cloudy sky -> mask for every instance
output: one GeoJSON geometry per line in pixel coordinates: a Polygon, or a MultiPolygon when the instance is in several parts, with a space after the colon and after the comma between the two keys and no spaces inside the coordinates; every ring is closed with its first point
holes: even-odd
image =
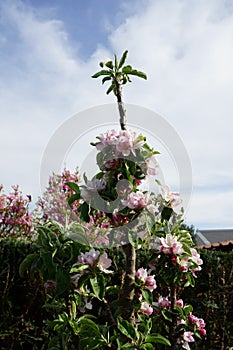
{"type": "MultiPolygon", "coordinates": [[[[198,228],[233,228],[233,137],[233,2],[229,0],[121,0],[117,1],[103,0],[0,0],[0,157],[1,182],[8,193],[11,185],[18,183],[25,194],[32,194],[35,201],[40,192],[40,179],[41,163],[47,146],[56,131],[73,116],[92,107],[115,102],[113,96],[105,96],[105,87],[101,86],[100,81],[91,79],[91,75],[98,70],[98,62],[114,54],[121,55],[125,49],[129,50],[129,63],[147,73],[148,81],[134,80],[131,86],[125,87],[124,98],[126,103],[147,108],[161,115],[181,139],[190,159],[192,170],[192,198],[186,213],[186,221],[198,228]]],[[[177,187],[174,170],[166,157],[166,140],[163,144],[153,145],[161,151],[160,161],[172,189],[177,187]]],[[[86,135],[67,157],[66,161],[73,164],[74,155],[78,166],[84,153],[90,151],[88,135],[86,135]]],[[[142,116],[141,129],[151,129],[151,125],[144,125],[142,116]]],[[[93,115],[93,125],[98,125],[98,116],[93,115]]],[[[167,140],[173,136],[168,128],[167,140]]],[[[152,141],[156,143],[156,134],[152,141]]]]}

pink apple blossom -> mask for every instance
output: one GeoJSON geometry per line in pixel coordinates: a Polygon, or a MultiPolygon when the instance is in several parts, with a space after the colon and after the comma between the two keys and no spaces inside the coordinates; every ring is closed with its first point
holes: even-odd
{"type": "Polygon", "coordinates": [[[68,224],[72,219],[74,215],[79,215],[78,208],[79,204],[76,200],[70,207],[68,204],[68,198],[75,193],[67,184],[67,182],[72,182],[78,185],[79,181],[78,170],[72,173],[65,168],[62,174],[56,174],[54,173],[50,176],[48,185],[42,196],[37,201],[35,210],[33,212],[33,218],[36,222],[40,217],[40,224],[47,221],[49,218],[60,223],[63,225],[68,224]]]}
{"type": "Polygon", "coordinates": [[[182,245],[177,239],[177,237],[170,234],[167,234],[165,238],[163,237],[156,237],[156,239],[150,243],[150,247],[153,249],[160,251],[158,252],[162,252],[165,254],[172,254],[176,255],[181,254],[184,252],[182,245]]]}
{"type": "Polygon", "coordinates": [[[145,194],[140,191],[136,191],[138,192],[131,192],[126,200],[122,200],[123,205],[124,205],[130,208],[131,209],[141,208],[145,208],[148,203],[149,199],[148,194],[145,194]]]}
{"type": "Polygon", "coordinates": [[[194,342],[195,340],[193,337],[193,333],[190,331],[186,331],[185,333],[184,331],[183,337],[184,341],[189,342],[194,342]]]}
{"type": "Polygon", "coordinates": [[[136,277],[138,277],[141,281],[145,282],[146,279],[148,275],[147,272],[147,270],[143,268],[139,268],[136,272],[136,277]]]}
{"type": "Polygon", "coordinates": [[[154,276],[147,276],[145,282],[145,284],[148,290],[152,291],[151,292],[155,289],[157,288],[157,286],[156,282],[154,278],[154,276]]]}
{"type": "MultiPolygon", "coordinates": [[[[21,192],[18,185],[13,185],[12,187],[13,191],[8,194],[0,193],[0,237],[6,237],[10,236],[19,237],[23,237],[23,235],[27,235],[32,232],[32,216],[29,211],[29,204],[32,196],[28,195],[24,198],[21,192]]],[[[3,187],[1,184],[0,188],[0,192],[3,192],[3,187]]]]}
{"type": "Polygon", "coordinates": [[[148,315],[149,317],[153,312],[153,307],[152,307],[145,301],[141,303],[141,306],[139,311],[143,313],[148,315]]]}
{"type": "Polygon", "coordinates": [[[147,270],[143,268],[139,268],[136,273],[136,277],[137,277],[144,283],[146,288],[152,292],[153,290],[157,288],[157,286],[156,282],[154,278],[154,274],[153,276],[148,276],[147,270]]]}
{"type": "Polygon", "coordinates": [[[99,141],[96,145],[97,150],[99,150],[101,151],[104,147],[108,146],[112,146],[116,144],[118,136],[117,131],[113,130],[110,130],[105,133],[98,136],[99,141]]]}
{"type": "Polygon", "coordinates": [[[204,320],[202,318],[198,318],[196,322],[196,326],[199,328],[205,328],[206,324],[204,320]]]}
{"type": "Polygon", "coordinates": [[[116,146],[116,150],[120,155],[120,153],[124,156],[129,156],[130,153],[133,148],[133,140],[130,134],[126,131],[122,131],[119,135],[116,146]]]}
{"type": "Polygon", "coordinates": [[[163,308],[169,308],[171,304],[171,302],[167,299],[169,298],[160,296],[158,300],[158,305],[163,308]]]}
{"type": "Polygon", "coordinates": [[[111,266],[112,260],[108,258],[107,254],[105,251],[99,258],[97,265],[97,266],[101,271],[106,272],[107,272],[106,270],[111,266]]]}
{"type": "Polygon", "coordinates": [[[157,174],[157,170],[158,166],[157,161],[154,155],[152,156],[146,160],[147,168],[147,174],[149,175],[153,175],[153,176],[157,174]]]}
{"type": "Polygon", "coordinates": [[[80,253],[82,254],[78,256],[78,261],[79,263],[83,263],[88,265],[92,267],[97,259],[98,259],[100,253],[99,251],[92,248],[89,252],[84,253],[80,253]]]}
{"type": "Polygon", "coordinates": [[[168,186],[164,186],[162,189],[162,196],[168,206],[169,206],[173,209],[182,203],[182,201],[180,197],[180,194],[176,192],[171,192],[168,186]]]}

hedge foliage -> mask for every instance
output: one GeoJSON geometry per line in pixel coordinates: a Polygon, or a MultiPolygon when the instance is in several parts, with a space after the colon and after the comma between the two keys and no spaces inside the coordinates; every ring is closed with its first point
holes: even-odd
{"type": "Polygon", "coordinates": [[[4,239],[0,241],[0,330],[0,349],[5,350],[34,350],[43,349],[44,340],[46,335],[44,333],[44,320],[49,317],[41,306],[44,304],[44,292],[40,277],[32,279],[27,273],[23,279],[19,275],[19,267],[21,263],[28,254],[32,253],[32,248],[30,243],[21,242],[15,239],[4,239]]]}
{"type": "Polygon", "coordinates": [[[227,350],[233,349],[233,302],[233,267],[232,263],[233,259],[233,251],[225,252],[204,249],[200,251],[204,263],[196,281],[195,288],[185,290],[185,301],[191,301],[197,315],[204,318],[206,322],[207,337],[204,343],[200,345],[195,349],[205,350],[209,349],[218,350],[227,350]]]}
{"type": "MultiPolygon", "coordinates": [[[[45,300],[45,292],[39,275],[32,278],[27,273],[23,279],[19,275],[19,267],[21,263],[28,254],[33,253],[32,244],[10,239],[2,239],[0,243],[0,346],[1,350],[41,350],[46,349],[48,338],[46,322],[53,317],[42,306],[45,300]]],[[[233,268],[232,264],[233,252],[225,252],[201,250],[201,256],[204,262],[202,271],[199,274],[194,288],[187,288],[184,292],[183,298],[186,302],[190,303],[194,306],[196,315],[205,319],[207,324],[206,328],[207,332],[206,340],[200,345],[191,345],[192,349],[203,350],[211,349],[216,350],[229,350],[233,345],[233,320],[232,316],[233,312],[233,268]]]]}

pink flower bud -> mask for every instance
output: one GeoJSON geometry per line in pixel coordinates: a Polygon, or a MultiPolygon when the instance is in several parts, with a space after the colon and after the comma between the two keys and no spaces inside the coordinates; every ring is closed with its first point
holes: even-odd
{"type": "Polygon", "coordinates": [[[142,300],[142,293],[138,292],[135,293],[137,294],[135,294],[138,299],[141,300],[142,300]]]}
{"type": "Polygon", "coordinates": [[[171,260],[174,265],[177,261],[177,257],[176,256],[172,256],[171,260]]]}
{"type": "Polygon", "coordinates": [[[189,322],[192,323],[196,323],[197,319],[197,317],[192,314],[189,314],[188,317],[189,322]]]}
{"type": "Polygon", "coordinates": [[[176,301],[176,305],[182,308],[183,308],[183,301],[184,300],[180,299],[176,301]]]}
{"type": "Polygon", "coordinates": [[[112,159],[112,160],[107,161],[105,165],[106,167],[107,168],[112,169],[116,168],[117,162],[117,160],[116,159],[112,159]]]}
{"type": "Polygon", "coordinates": [[[203,336],[207,335],[206,334],[206,330],[203,328],[202,327],[199,331],[199,333],[203,336]]]}

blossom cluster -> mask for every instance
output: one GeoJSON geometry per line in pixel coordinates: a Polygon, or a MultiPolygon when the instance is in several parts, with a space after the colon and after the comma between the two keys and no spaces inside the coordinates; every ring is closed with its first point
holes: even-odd
{"type": "Polygon", "coordinates": [[[147,269],[141,268],[139,268],[136,273],[136,276],[145,287],[146,288],[150,291],[152,292],[153,290],[157,288],[156,280],[154,279],[154,275],[148,275],[147,269]]]}
{"type": "MultiPolygon", "coordinates": [[[[67,172],[65,179],[54,175],[51,179],[41,205],[49,217],[63,223],[67,222],[67,208],[64,204],[73,193],[72,188],[77,190],[74,195],[75,199],[71,208],[77,215],[79,228],[78,232],[91,247],[80,251],[76,261],[72,266],[70,271],[71,283],[79,311],[84,312],[91,309],[94,314],[101,311],[95,310],[94,298],[107,303],[122,294],[119,290],[106,287],[115,284],[115,280],[125,281],[118,270],[114,259],[114,271],[110,270],[112,262],[104,248],[116,244],[120,252],[124,253],[124,245],[135,239],[135,248],[138,252],[142,246],[148,250],[148,259],[142,253],[140,263],[144,267],[139,267],[134,276],[134,315],[138,318],[138,322],[145,321],[150,317],[156,332],[160,332],[169,339],[170,322],[173,322],[176,334],[173,338],[179,348],[189,349],[189,343],[194,341],[195,337],[205,336],[205,322],[191,314],[192,309],[188,311],[181,298],[177,300],[183,287],[194,284],[195,273],[201,269],[202,260],[196,249],[192,248],[192,240],[188,232],[180,229],[178,216],[175,211],[181,202],[179,195],[165,186],[159,195],[143,190],[143,186],[139,187],[146,175],[156,175],[156,164],[153,151],[145,142],[145,138],[132,132],[111,130],[98,137],[99,141],[95,145],[98,151],[97,162],[101,170],[91,181],[84,176],[85,184],[79,185],[78,175],[72,180],[67,172]],[[164,298],[163,293],[163,281],[169,294],[164,298]],[[174,287],[174,295],[169,287],[172,283],[174,287]],[[166,209],[169,215],[162,216],[166,209]],[[160,329],[160,323],[167,326],[160,329]],[[131,226],[126,224],[131,224],[135,220],[136,224],[131,226]],[[73,186],[66,184],[73,181],[73,186]],[[160,285],[157,289],[157,281],[160,285]]],[[[112,314],[111,318],[115,318],[115,311],[109,302],[107,306],[112,314]]],[[[54,288],[54,281],[47,281],[46,289],[54,288]]]]}
{"type": "Polygon", "coordinates": [[[201,265],[203,264],[203,260],[200,257],[200,255],[195,248],[189,248],[190,255],[185,251],[183,247],[183,243],[179,241],[177,237],[169,233],[164,237],[157,237],[150,242],[150,248],[154,250],[158,253],[163,253],[171,256],[171,260],[173,264],[177,264],[182,272],[186,272],[191,271],[192,275],[196,278],[196,272],[201,270],[201,265]]]}
{"type": "Polygon", "coordinates": [[[149,195],[148,193],[144,194],[143,192],[139,191],[135,192],[132,192],[128,195],[127,199],[121,201],[126,206],[131,209],[142,209],[146,207],[148,203],[149,199],[149,195]]]}
{"type": "Polygon", "coordinates": [[[166,206],[170,207],[175,210],[182,202],[181,198],[179,193],[170,191],[170,188],[166,185],[162,187],[161,196],[162,201],[163,201],[166,206]]]}
{"type": "Polygon", "coordinates": [[[139,136],[137,136],[135,132],[122,130],[118,132],[115,130],[110,130],[105,133],[98,136],[99,142],[95,144],[97,149],[99,151],[103,150],[106,146],[110,146],[114,147],[116,151],[116,155],[118,155],[129,156],[131,152],[135,155],[135,150],[140,149],[145,143],[145,139],[139,136]]]}
{"type": "Polygon", "coordinates": [[[102,254],[100,254],[100,251],[92,248],[91,250],[85,253],[80,253],[82,254],[78,256],[78,263],[85,264],[86,264],[90,267],[93,267],[95,264],[101,271],[109,273],[108,272],[107,270],[111,265],[112,261],[108,257],[107,253],[105,252],[102,254]]]}
{"type": "Polygon", "coordinates": [[[79,181],[78,169],[72,173],[65,168],[61,175],[53,173],[50,177],[48,186],[42,196],[38,200],[36,204],[36,208],[33,213],[33,217],[38,221],[38,218],[41,217],[43,223],[50,219],[60,223],[64,225],[68,222],[72,220],[72,215],[78,215],[78,208],[77,204],[73,205],[70,207],[67,202],[69,197],[74,194],[73,190],[67,185],[67,182],[72,182],[78,185],[79,181]]]}
{"type": "Polygon", "coordinates": [[[10,236],[19,237],[25,234],[29,234],[32,229],[32,217],[29,211],[29,204],[31,200],[30,196],[23,197],[22,193],[19,189],[19,186],[17,185],[12,186],[13,191],[8,194],[3,193],[3,187],[4,186],[0,185],[0,236],[5,237],[10,236]]]}
{"type": "Polygon", "coordinates": [[[100,141],[92,143],[101,154],[102,151],[102,156],[104,163],[106,169],[116,169],[119,164],[118,160],[123,158],[129,160],[138,165],[144,176],[149,175],[155,175],[157,172],[157,162],[155,156],[158,152],[149,147],[144,136],[138,135],[134,132],[130,130],[128,131],[124,130],[118,131],[114,130],[110,130],[96,138],[100,141]]]}
{"type": "MultiPolygon", "coordinates": [[[[198,332],[200,335],[205,336],[206,332],[205,327],[206,325],[203,319],[195,316],[189,310],[193,308],[189,305],[185,305],[182,299],[177,299],[174,306],[179,308],[179,316],[177,319],[177,330],[179,335],[177,339],[177,344],[180,344],[184,349],[189,350],[190,348],[189,343],[195,341],[194,335],[198,332]]],[[[168,297],[160,296],[157,303],[153,303],[154,305],[154,312],[158,317],[161,312],[163,313],[171,309],[171,302],[168,297]]]]}

